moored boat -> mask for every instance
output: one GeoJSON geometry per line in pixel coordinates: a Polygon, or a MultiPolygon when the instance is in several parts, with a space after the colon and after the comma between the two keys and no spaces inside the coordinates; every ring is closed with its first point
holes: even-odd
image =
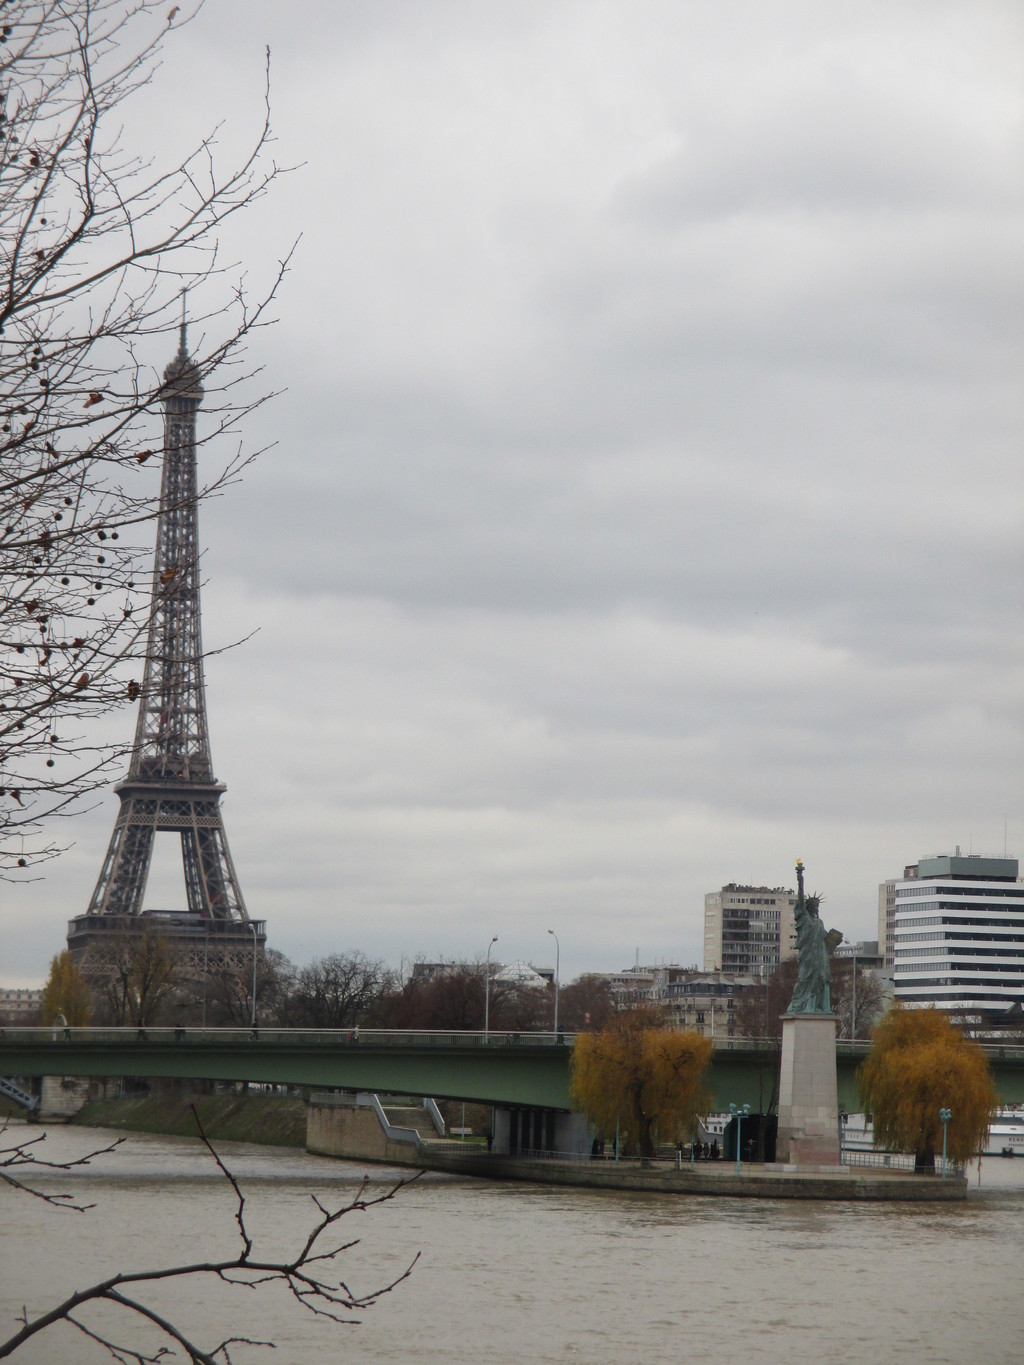
{"type": "MultiPolygon", "coordinates": [[[[990,1125],[982,1151],[982,1155],[1011,1157],[1016,1156],[1024,1157],[1024,1105],[1009,1105],[997,1110],[990,1125]]],[[[862,1113],[849,1115],[844,1126],[843,1150],[858,1151],[874,1151],[873,1128],[868,1116],[862,1113]]]]}

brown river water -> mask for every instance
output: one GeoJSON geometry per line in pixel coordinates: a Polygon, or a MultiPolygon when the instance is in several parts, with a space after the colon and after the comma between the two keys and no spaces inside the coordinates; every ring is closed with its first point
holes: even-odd
{"type": "MultiPolygon", "coordinates": [[[[446,1365],[523,1365],[527,1362],[631,1363],[757,1359],[763,1362],[948,1362],[969,1365],[1018,1360],[1024,1348],[1024,1161],[986,1158],[981,1173],[970,1167],[970,1197],[964,1205],[916,1206],[695,1198],[496,1183],[433,1175],[402,1191],[394,1201],[344,1220],[344,1240],[361,1239],[344,1257],[343,1274],[356,1293],[393,1279],[420,1252],[412,1276],[363,1315],[360,1326],[338,1326],[310,1316],[281,1289],[162,1283],[146,1293],[146,1301],[211,1347],[228,1334],[273,1340],[278,1349],[232,1348],[233,1364],[310,1365],[351,1360],[446,1365]]],[[[203,1148],[187,1139],[131,1134],[118,1150],[76,1173],[40,1176],[37,1182],[95,1205],[85,1213],[58,1211],[0,1185],[0,1342],[14,1331],[23,1304],[31,1316],[109,1273],[227,1254],[236,1246],[235,1198],[203,1148]]],[[[300,1242],[316,1214],[311,1195],[337,1205],[352,1196],[367,1168],[289,1150],[225,1143],[216,1144],[244,1190],[257,1253],[286,1254],[300,1242]]],[[[111,1358],[67,1325],[57,1325],[13,1355],[20,1365],[91,1365],[111,1358]]],[[[114,1136],[99,1130],[48,1128],[45,1155],[64,1160],[114,1136]]],[[[135,1323],[94,1308],[82,1316],[136,1349],[156,1341],[135,1323]]],[[[18,1125],[7,1129],[4,1146],[33,1131],[18,1125]]],[[[370,1167],[373,1182],[384,1182],[390,1172],[370,1167]]]]}

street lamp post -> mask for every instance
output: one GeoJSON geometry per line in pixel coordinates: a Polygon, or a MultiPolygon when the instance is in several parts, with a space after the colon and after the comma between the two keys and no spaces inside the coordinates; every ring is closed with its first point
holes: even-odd
{"type": "Polygon", "coordinates": [[[737,1174],[741,1173],[741,1156],[742,1118],[750,1114],[750,1106],[748,1103],[738,1108],[735,1104],[730,1103],[730,1113],[737,1118],[737,1134],[736,1167],[737,1174]]]}
{"type": "Polygon", "coordinates": [[[257,986],[257,931],[254,923],[250,920],[248,926],[253,936],[253,964],[252,987],[252,1003],[251,1026],[255,1031],[256,1023],[256,1018],[257,1000],[256,996],[257,986]]]}
{"type": "Polygon", "coordinates": [[[557,934],[550,928],[547,933],[555,938],[556,944],[555,996],[554,997],[554,1025],[553,1030],[557,1041],[558,1027],[559,978],[560,954],[560,946],[557,934]]]}
{"type": "Polygon", "coordinates": [[[207,1020],[208,969],[209,922],[205,920],[204,927],[204,964],[203,987],[202,1018],[202,1028],[205,1032],[207,1020]]]}
{"type": "Polygon", "coordinates": [[[943,1127],[942,1175],[942,1179],[946,1177],[947,1165],[947,1135],[948,1123],[951,1118],[951,1110],[948,1108],[940,1108],[939,1113],[939,1117],[943,1127]]]}
{"type": "Polygon", "coordinates": [[[489,984],[490,980],[489,967],[491,950],[493,946],[498,940],[498,936],[494,935],[487,948],[486,957],[485,990],[485,1010],[484,1041],[487,1041],[489,1034],[489,984]]]}

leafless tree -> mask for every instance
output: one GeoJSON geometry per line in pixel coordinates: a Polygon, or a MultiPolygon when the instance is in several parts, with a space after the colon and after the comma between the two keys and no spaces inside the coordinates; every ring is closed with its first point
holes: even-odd
{"type": "Polygon", "coordinates": [[[110,946],[110,965],[102,984],[102,991],[96,1012],[101,1021],[120,1026],[131,1024],[137,1026],[162,1023],[162,1013],[171,1002],[180,976],[180,970],[166,939],[147,924],[142,933],[125,932],[115,937],[110,946]]]}
{"type": "MultiPolygon", "coordinates": [[[[175,1022],[194,1026],[204,1022],[211,1027],[240,1027],[249,1025],[252,1015],[252,970],[247,966],[240,968],[225,963],[212,966],[196,978],[186,971],[180,974],[178,993],[173,1004],[175,1022]]],[[[288,1019],[288,1007],[297,972],[286,956],[277,950],[268,949],[257,957],[256,987],[258,1019],[261,1024],[281,1023],[288,1019]]]]}
{"type": "Polygon", "coordinates": [[[389,992],[394,983],[394,975],[383,961],[369,958],[361,952],[355,951],[318,958],[298,970],[283,1019],[289,1026],[315,1028],[350,1028],[367,1023],[378,1001],[389,992]]]}
{"type": "MultiPolygon", "coordinates": [[[[214,134],[159,165],[132,151],[132,101],[152,80],[167,36],[194,16],[165,0],[25,0],[0,6],[0,878],[13,877],[60,851],[42,823],[54,814],[69,813],[104,780],[120,752],[99,730],[96,719],[138,697],[150,604],[149,560],[152,537],[142,532],[157,514],[162,387],[153,365],[167,362],[187,287],[191,353],[205,388],[206,442],[233,431],[242,416],[267,397],[250,384],[243,343],[264,323],[288,260],[277,262],[262,285],[251,289],[241,268],[220,258],[219,241],[225,224],[260,199],[280,172],[270,154],[269,105],[246,154],[223,170],[214,134]]],[[[249,458],[231,439],[228,457],[207,478],[201,497],[235,479],[249,458]]]]}
{"type": "MultiPolygon", "coordinates": [[[[199,1346],[190,1331],[148,1305],[144,1296],[147,1287],[169,1280],[195,1284],[196,1279],[212,1279],[241,1288],[283,1283],[298,1305],[319,1317],[345,1325],[360,1321],[357,1315],[409,1278],[419,1253],[396,1279],[365,1294],[354,1293],[337,1271],[339,1258],[359,1244],[354,1240],[338,1240],[338,1225],[348,1216],[390,1201],[412,1180],[403,1178],[376,1195],[368,1193],[368,1177],[351,1200],[333,1210],[314,1196],[316,1215],[302,1246],[293,1254],[283,1259],[258,1255],[246,1219],[246,1199],[237,1181],[210,1143],[195,1115],[200,1137],[235,1196],[239,1248],[236,1255],[217,1260],[202,1260],[145,1271],[119,1272],[78,1291],[32,1318],[23,1310],[21,1328],[0,1345],[2,1359],[57,1323],[67,1323],[90,1340],[106,1348],[113,1360],[143,1365],[163,1359],[170,1353],[166,1344],[150,1354],[115,1339],[108,1329],[101,1330],[87,1318],[90,1305],[109,1304],[157,1329],[166,1341],[174,1342],[197,1365],[230,1364],[232,1348],[243,1345],[271,1347],[274,1343],[232,1334],[211,1345],[199,1346]]],[[[117,1142],[68,1163],[48,1163],[32,1150],[36,1140],[0,1150],[0,1179],[59,1208],[81,1211],[90,1206],[74,1203],[69,1196],[40,1193],[9,1172],[32,1165],[60,1169],[83,1165],[118,1146],[117,1142]]]]}
{"type": "MultiPolygon", "coordinates": [[[[96,1157],[110,1152],[127,1139],[121,1137],[104,1146],[67,1161],[50,1161],[42,1155],[41,1144],[45,1142],[45,1132],[34,1137],[0,1147],[0,1181],[11,1188],[30,1195],[54,1207],[81,1212],[93,1206],[76,1203],[70,1193],[47,1191],[29,1183],[21,1172],[38,1172],[46,1170],[68,1170],[87,1165],[96,1157]]],[[[0,1139],[9,1136],[9,1125],[5,1122],[0,1127],[0,1139]]]]}
{"type": "Polygon", "coordinates": [[[881,981],[876,973],[857,963],[855,986],[854,981],[855,959],[832,957],[832,1002],[839,1019],[838,1037],[845,1040],[854,1038],[854,1026],[857,1039],[868,1040],[873,1027],[885,1011],[885,992],[881,981]]]}
{"type": "Polygon", "coordinates": [[[596,974],[583,974],[561,989],[560,1002],[560,1020],[567,1031],[599,1030],[605,1026],[615,1008],[610,985],[605,978],[596,974]]]}
{"type": "MultiPolygon", "coordinates": [[[[483,1029],[485,1014],[485,969],[482,963],[453,963],[429,975],[415,971],[400,982],[396,980],[375,1004],[368,1021],[375,1028],[475,1031],[483,1029]]],[[[502,997],[501,984],[491,980],[489,1005],[491,1025],[497,1027],[499,1003],[502,997]]]]}

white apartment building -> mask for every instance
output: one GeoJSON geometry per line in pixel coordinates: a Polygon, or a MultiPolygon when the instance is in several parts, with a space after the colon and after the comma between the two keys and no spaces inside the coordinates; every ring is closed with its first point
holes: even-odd
{"type": "Polygon", "coordinates": [[[42,1007],[43,988],[12,988],[0,987],[0,1018],[10,1024],[28,1024],[34,1022],[42,1007]]]}
{"type": "Polygon", "coordinates": [[[914,876],[895,883],[894,978],[896,999],[909,1007],[933,1006],[975,1018],[995,1018],[1024,1001],[1024,884],[1018,878],[1018,859],[962,856],[958,847],[955,854],[919,860],[914,876]]]}
{"type": "Polygon", "coordinates": [[[797,953],[794,914],[796,894],[792,889],[749,886],[731,883],[705,896],[704,941],[704,970],[766,977],[777,967],[780,961],[797,953]]]}
{"type": "MultiPolygon", "coordinates": [[[[890,878],[878,885],[878,948],[883,958],[882,967],[883,972],[891,977],[893,971],[895,958],[895,919],[896,889],[900,878],[890,878]]],[[[918,877],[918,864],[904,866],[903,881],[918,877]]]]}

